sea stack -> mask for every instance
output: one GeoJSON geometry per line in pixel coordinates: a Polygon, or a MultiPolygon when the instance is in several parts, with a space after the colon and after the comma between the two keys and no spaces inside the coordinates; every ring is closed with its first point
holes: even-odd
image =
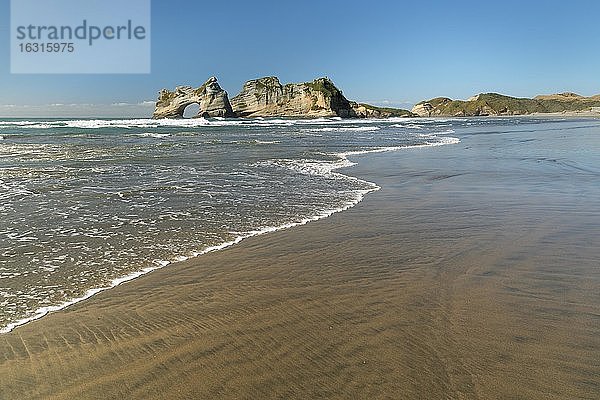
{"type": "Polygon", "coordinates": [[[311,82],[299,83],[291,83],[282,85],[277,77],[271,76],[247,81],[239,94],[232,99],[232,106],[237,116],[242,117],[279,117],[279,116],[308,118],[313,117],[331,117],[336,116],[345,118],[354,116],[350,102],[345,97],[329,78],[318,78],[311,82]]]}
{"type": "Polygon", "coordinates": [[[236,117],[243,118],[266,117],[311,118],[325,117],[362,118],[414,117],[410,111],[392,108],[385,108],[349,101],[328,77],[318,78],[310,82],[282,84],[277,77],[272,76],[250,80],[245,83],[240,93],[229,101],[227,93],[219,85],[216,78],[212,77],[199,88],[195,89],[190,86],[179,86],[173,91],[161,90],[153,116],[154,119],[171,118],[182,118],[186,107],[192,104],[200,104],[200,110],[196,117],[236,117]]]}

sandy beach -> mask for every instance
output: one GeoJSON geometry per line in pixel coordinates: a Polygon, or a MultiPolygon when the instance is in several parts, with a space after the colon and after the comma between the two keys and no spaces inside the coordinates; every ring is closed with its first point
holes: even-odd
{"type": "MultiPolygon", "coordinates": [[[[357,165],[344,172],[376,183],[383,188],[352,209],[300,227],[247,239],[238,245],[161,269],[0,336],[0,399],[8,399],[458,399],[600,399],[600,249],[596,230],[599,225],[597,173],[563,172],[550,163],[523,158],[514,152],[522,139],[535,138],[535,132],[516,135],[475,135],[462,137],[459,145],[356,156],[357,165]]],[[[562,144],[560,132],[543,137],[562,144]]]]}

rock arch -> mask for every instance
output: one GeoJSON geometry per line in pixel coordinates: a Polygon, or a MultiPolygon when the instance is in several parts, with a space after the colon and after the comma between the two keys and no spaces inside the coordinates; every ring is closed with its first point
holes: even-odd
{"type": "Polygon", "coordinates": [[[200,87],[195,89],[190,86],[179,86],[173,92],[165,89],[160,91],[153,116],[154,119],[169,118],[183,118],[185,109],[192,104],[198,104],[200,108],[197,117],[233,117],[234,115],[227,93],[219,85],[215,77],[212,77],[200,87]]]}
{"type": "Polygon", "coordinates": [[[183,112],[182,115],[183,118],[194,118],[200,115],[201,111],[200,104],[198,103],[191,103],[185,107],[183,112]]]}

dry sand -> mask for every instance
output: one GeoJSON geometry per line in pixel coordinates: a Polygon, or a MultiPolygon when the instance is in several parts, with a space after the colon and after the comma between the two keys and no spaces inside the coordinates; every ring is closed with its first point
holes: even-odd
{"type": "Polygon", "coordinates": [[[462,161],[466,155],[475,158],[471,144],[364,156],[351,173],[379,183],[383,188],[349,211],[300,227],[246,240],[239,245],[163,269],[0,336],[0,399],[9,399],[431,399],[600,399],[600,275],[593,231],[599,224],[597,211],[586,213],[585,203],[568,214],[556,212],[566,200],[543,202],[534,194],[524,199],[500,173],[495,180],[462,161]]]}

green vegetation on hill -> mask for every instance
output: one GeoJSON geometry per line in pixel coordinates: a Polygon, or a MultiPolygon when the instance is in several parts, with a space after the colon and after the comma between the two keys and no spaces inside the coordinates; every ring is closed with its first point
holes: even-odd
{"type": "Polygon", "coordinates": [[[324,97],[329,98],[333,97],[337,95],[341,94],[341,91],[334,85],[332,81],[327,78],[318,78],[311,82],[307,82],[304,84],[314,91],[323,93],[324,97]]]}
{"type": "Polygon", "coordinates": [[[435,116],[471,116],[494,115],[523,115],[535,113],[555,113],[569,111],[583,111],[588,110],[593,107],[600,107],[600,99],[596,97],[588,98],[571,94],[566,94],[559,96],[539,96],[533,99],[525,98],[518,98],[502,95],[495,93],[484,93],[466,101],[460,100],[453,100],[441,97],[422,102],[416,105],[415,109],[419,106],[430,106],[430,115],[435,116]]]}
{"type": "Polygon", "coordinates": [[[362,106],[369,110],[377,112],[386,117],[409,117],[414,115],[410,111],[403,109],[394,108],[386,107],[379,107],[363,103],[359,103],[359,106],[362,106]]]}

